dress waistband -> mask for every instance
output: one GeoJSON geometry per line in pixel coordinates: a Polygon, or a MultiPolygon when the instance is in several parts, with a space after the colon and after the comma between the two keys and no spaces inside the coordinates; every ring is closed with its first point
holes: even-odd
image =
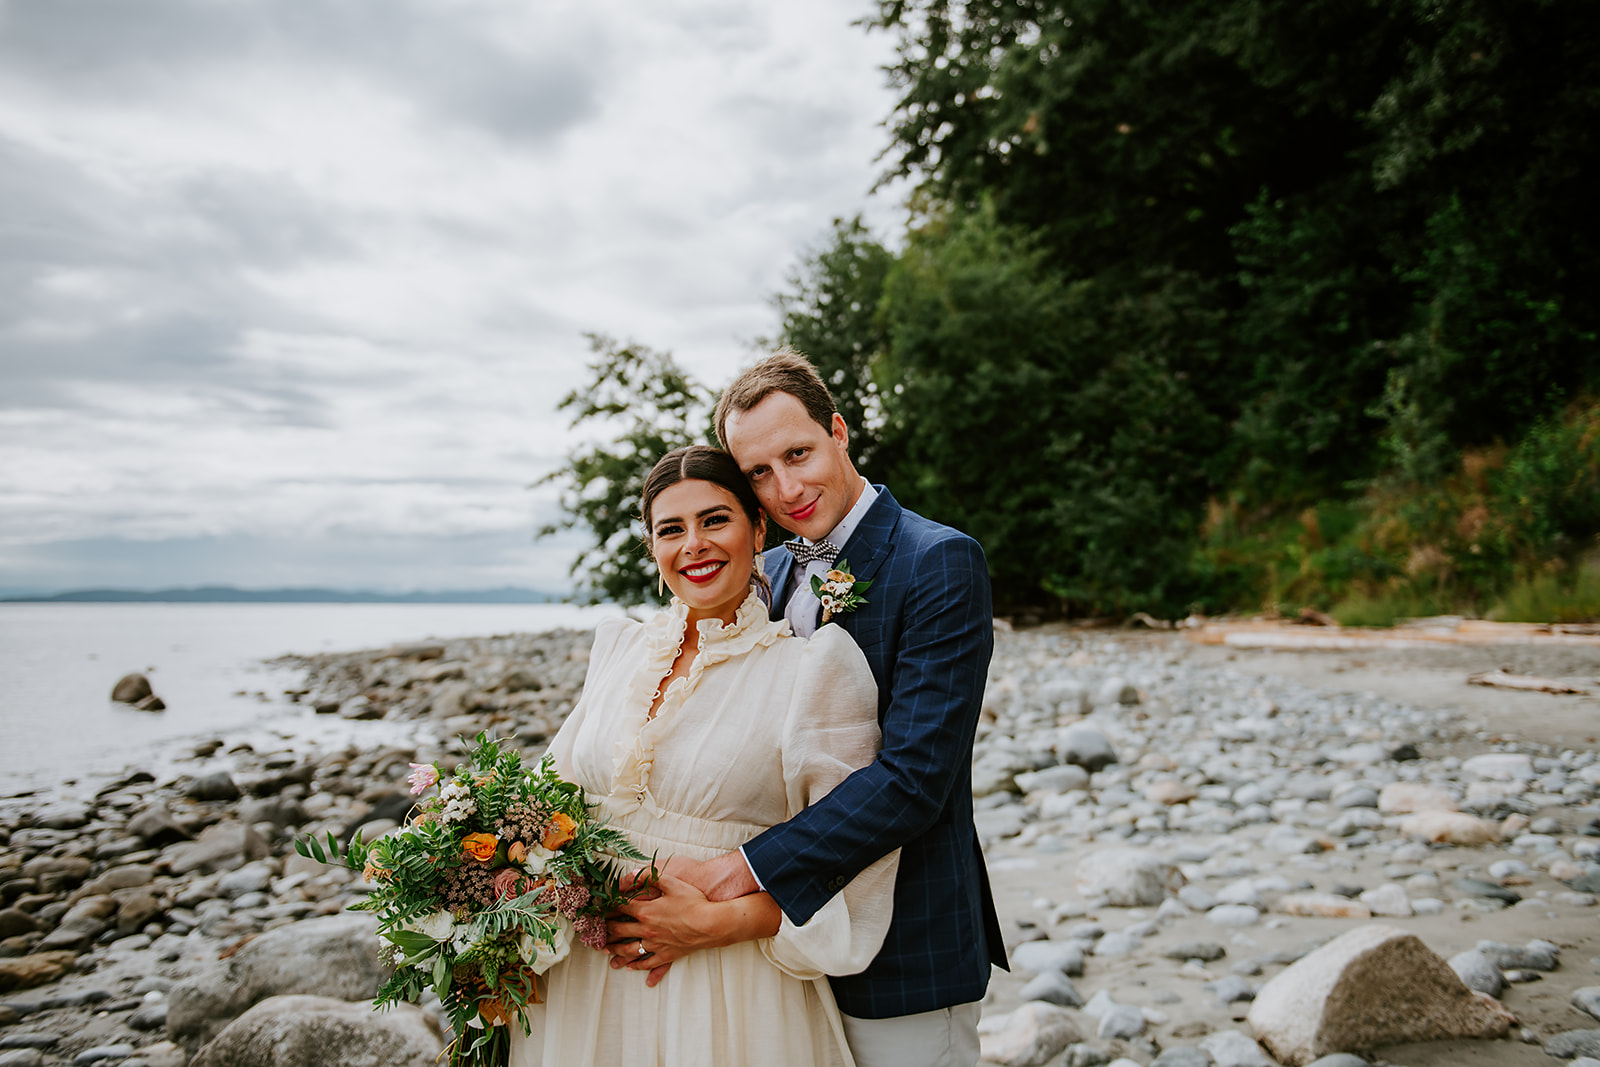
{"type": "Polygon", "coordinates": [[[619,813],[609,797],[600,797],[596,805],[596,815],[623,833],[646,855],[654,854],[660,859],[678,856],[698,861],[708,859],[736,848],[766,829],[766,825],[730,820],[714,820],[668,811],[653,814],[639,808],[619,813]]]}

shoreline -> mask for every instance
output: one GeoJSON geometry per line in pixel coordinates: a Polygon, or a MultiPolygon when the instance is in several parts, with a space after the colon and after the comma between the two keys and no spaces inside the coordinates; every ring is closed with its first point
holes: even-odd
{"type": "MultiPolygon", "coordinates": [[[[974,760],[975,806],[1014,970],[996,973],[984,1009],[985,1027],[1003,1028],[1046,978],[1066,1002],[1100,999],[1138,1008],[1140,1026],[1122,1037],[1100,1036],[1097,1016],[1073,1007],[1078,1043],[1149,1065],[1161,1049],[1187,1047],[1244,1024],[1248,999],[1221,1000],[1219,981],[1240,994],[1257,989],[1311,944],[1363,924],[1359,893],[1380,888],[1422,911],[1376,919],[1409,929],[1446,957],[1487,938],[1511,944],[1547,938],[1563,951],[1555,971],[1524,974],[1501,995],[1531,1040],[1593,1024],[1565,1002],[1575,989],[1600,984],[1600,909],[1582,879],[1600,875],[1599,757],[1573,728],[1600,724],[1593,698],[1481,690],[1464,684],[1473,661],[1340,653],[1249,653],[1194,645],[1174,634],[1000,625],[974,760]],[[1491,843],[1469,847],[1420,844],[1403,830],[1405,815],[1379,810],[1379,794],[1394,783],[1431,785],[1496,833],[1491,843]],[[1156,906],[1116,907],[1081,884],[1108,848],[1131,849],[1174,870],[1182,890],[1156,906]],[[1078,975],[1026,970],[1033,941],[1080,956],[1078,975]],[[1295,913],[1294,896],[1353,890],[1344,918],[1295,913]],[[1209,912],[1222,898],[1252,900],[1258,915],[1248,926],[1220,927],[1209,912]],[[1163,955],[1181,941],[1215,944],[1218,962],[1193,966],[1163,955]],[[1528,776],[1488,777],[1470,771],[1471,758],[1510,757],[1528,776]],[[1519,896],[1513,906],[1457,888],[1474,876],[1519,896]]],[[[230,955],[255,939],[308,935],[363,896],[359,876],[294,855],[293,835],[383,831],[408,808],[407,764],[449,757],[456,736],[515,732],[525,756],[536,757],[578,696],[593,631],[560,630],[287,657],[274,662],[301,672],[288,697],[315,720],[394,732],[384,743],[307,749],[215,735],[194,746],[171,775],[134,772],[81,799],[13,798],[0,803],[1,976],[13,961],[65,950],[74,962],[32,987],[0,988],[0,1049],[11,1038],[45,1041],[39,1064],[70,1060],[95,1040],[130,1046],[129,1063],[178,1067],[228,1018],[190,1023],[185,990],[219,981],[230,955]],[[133,992],[152,975],[167,987],[133,992]]],[[[1534,1042],[1443,1041],[1383,1051],[1411,1067],[1549,1061],[1534,1042]]],[[[1588,660],[1519,660],[1493,648],[1481,654],[1501,663],[1587,675],[1588,660]]]]}

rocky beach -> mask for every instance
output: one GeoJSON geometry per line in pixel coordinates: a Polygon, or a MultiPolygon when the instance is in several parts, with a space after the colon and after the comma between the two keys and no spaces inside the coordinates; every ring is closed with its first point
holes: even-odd
{"type": "MultiPolygon", "coordinates": [[[[1014,968],[996,975],[984,1008],[984,1061],[1009,1065],[1216,1067],[1588,1063],[1600,1050],[1600,645],[1566,643],[1271,653],[1196,644],[1178,633],[998,627],[974,769],[977,817],[1014,968]],[[1578,694],[1507,691],[1466,685],[1468,674],[1497,668],[1565,680],[1578,694]]],[[[270,750],[215,738],[190,748],[173,773],[131,769],[87,800],[41,795],[0,800],[0,1066],[67,1063],[182,1065],[432,1063],[444,1039],[430,1006],[377,1015],[365,1004],[381,980],[371,920],[346,910],[366,889],[359,875],[295,855],[295,834],[379,834],[406,814],[408,763],[453,759],[459,738],[489,729],[537,756],[571,707],[583,680],[590,634],[561,630],[305,657],[290,663],[305,679],[287,697],[324,715],[407,724],[409,741],[378,750],[270,750]]]]}

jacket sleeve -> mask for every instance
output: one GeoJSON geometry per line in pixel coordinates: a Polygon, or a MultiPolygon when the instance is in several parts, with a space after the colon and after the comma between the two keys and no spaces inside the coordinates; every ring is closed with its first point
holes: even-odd
{"type": "MultiPolygon", "coordinates": [[[[787,808],[792,814],[818,802],[855,770],[870,764],[879,747],[878,692],[871,670],[858,647],[843,631],[833,627],[807,643],[785,721],[781,744],[787,808]]],[[[762,950],[773,964],[795,977],[805,979],[859,972],[876,956],[892,918],[894,885],[899,854],[896,850],[872,864],[835,895],[802,926],[785,917],[776,936],[761,942],[762,950]]]]}
{"type": "Polygon", "coordinates": [[[898,653],[888,680],[888,701],[881,716],[882,747],[876,760],[852,774],[822,800],[745,844],[744,853],[758,879],[792,921],[804,925],[830,898],[875,861],[928,831],[945,813],[952,788],[968,780],[972,749],[993,642],[992,609],[986,563],[980,547],[971,538],[952,534],[910,555],[889,578],[906,584],[898,653]]]}

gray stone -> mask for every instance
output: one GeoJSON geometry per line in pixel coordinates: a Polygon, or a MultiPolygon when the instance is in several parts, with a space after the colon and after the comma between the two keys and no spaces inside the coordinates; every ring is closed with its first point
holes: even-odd
{"type": "Polygon", "coordinates": [[[1209,1054],[1217,1067],[1277,1067],[1274,1061],[1251,1037],[1237,1030],[1226,1030],[1211,1034],[1200,1041],[1199,1047],[1209,1054]]]}
{"type": "Polygon", "coordinates": [[[206,828],[196,840],[169,846],[163,854],[168,869],[178,875],[193,873],[212,873],[236,868],[242,863],[265,858],[269,851],[266,841],[250,826],[233,820],[226,820],[206,828]]]}
{"type": "Polygon", "coordinates": [[[1044,791],[1063,793],[1088,787],[1090,775],[1083,767],[1072,764],[1062,764],[1037,771],[1025,772],[1015,775],[1015,783],[1025,793],[1044,791]]]}
{"type": "Polygon", "coordinates": [[[189,1067],[277,1067],[288,1063],[301,1067],[432,1067],[445,1044],[437,1022],[428,1013],[408,1004],[380,1014],[367,1003],[350,1003],[322,996],[295,995],[271,997],[257,1004],[227,1026],[190,1061],[189,1067]]]}
{"type": "Polygon", "coordinates": [[[1140,703],[1140,694],[1136,687],[1122,678],[1113,676],[1106,679],[1096,692],[1095,701],[1096,705],[1132,705],[1140,703]]]}
{"type": "Polygon", "coordinates": [[[1203,941],[1187,941],[1174,946],[1162,953],[1167,958],[1182,960],[1197,959],[1208,962],[1222,959],[1226,954],[1225,948],[1218,943],[1203,941]]]}
{"type": "Polygon", "coordinates": [[[1083,973],[1084,959],[1083,945],[1077,943],[1047,940],[1025,942],[1012,951],[1010,962],[1016,969],[1040,974],[1054,971],[1067,975],[1078,976],[1083,973]]]}
{"type": "Polygon", "coordinates": [[[1219,925],[1231,927],[1240,927],[1254,925],[1260,921],[1260,913],[1256,908],[1246,905],[1221,904],[1206,912],[1206,920],[1219,925]]]}
{"type": "Polygon", "coordinates": [[[1510,904],[1518,903],[1522,898],[1518,893],[1495,883],[1468,877],[1457,878],[1453,885],[1454,889],[1472,896],[1503,901],[1510,904]]]}
{"type": "Polygon", "coordinates": [[[124,675],[114,684],[111,694],[111,700],[115,702],[135,705],[153,695],[152,687],[146,675],[136,672],[124,675]]]}
{"type": "Polygon", "coordinates": [[[308,920],[273,929],[250,942],[216,971],[185,979],[172,989],[169,1000],[168,1031],[174,1038],[193,1047],[212,1039],[229,1022],[260,1001],[288,994],[313,993],[357,1002],[373,998],[386,973],[376,954],[376,921],[365,915],[342,915],[308,920]]]}
{"type": "Polygon", "coordinates": [[[132,1044],[115,1044],[91,1047],[80,1052],[73,1059],[74,1064],[84,1065],[108,1061],[118,1061],[126,1059],[134,1055],[137,1050],[132,1044]]]}
{"type": "Polygon", "coordinates": [[[1056,745],[1056,751],[1063,763],[1078,765],[1092,773],[1117,762],[1117,756],[1109,740],[1098,729],[1082,724],[1066,728],[1061,733],[1056,745]]]}
{"type": "Polygon", "coordinates": [[[1497,998],[1506,986],[1506,980],[1500,968],[1482,951],[1474,949],[1460,953],[1450,958],[1449,965],[1467,987],[1497,998]]]}
{"type": "Polygon", "coordinates": [[[1025,821],[1025,812],[1021,806],[1016,804],[1009,804],[997,808],[975,812],[973,817],[974,827],[980,842],[987,846],[991,842],[1016,835],[1023,829],[1025,821]]]}
{"type": "Polygon", "coordinates": [[[1346,790],[1333,801],[1336,808],[1343,809],[1350,809],[1363,808],[1374,809],[1378,807],[1379,795],[1376,789],[1365,786],[1360,786],[1346,790]]]}
{"type": "Polygon", "coordinates": [[[1543,971],[1547,972],[1557,970],[1560,948],[1549,941],[1535,940],[1522,947],[1483,940],[1477,943],[1476,949],[1483,953],[1503,971],[1514,969],[1543,971]]]}
{"type": "Polygon", "coordinates": [[[1211,1067],[1212,1059],[1207,1053],[1197,1048],[1187,1047],[1176,1047],[1163,1050],[1151,1063],[1149,1067],[1211,1067]]]}
{"type": "Polygon", "coordinates": [[[1059,971],[1045,971],[1040,973],[1026,983],[1020,992],[1021,999],[1025,1001],[1042,1001],[1064,1007],[1077,1008],[1083,1006],[1084,1000],[1068,977],[1059,971]]]}
{"type": "Polygon", "coordinates": [[[199,801],[231,801],[239,799],[241,792],[230,774],[224,770],[197,777],[188,784],[184,791],[186,796],[199,801]]]}
{"type": "Polygon", "coordinates": [[[1160,905],[1169,893],[1177,890],[1184,880],[1175,866],[1152,853],[1132,848],[1115,848],[1090,853],[1077,864],[1073,878],[1074,888],[1082,898],[1103,898],[1108,905],[1128,907],[1160,905]]]}
{"type": "Polygon", "coordinates": [[[1321,1057],[1311,1063],[1307,1067],[1370,1067],[1369,1062],[1361,1057],[1350,1053],[1340,1052],[1321,1057]]]}
{"type": "Polygon", "coordinates": [[[1600,986],[1590,986],[1577,989],[1571,995],[1571,1004],[1576,1008],[1595,1018],[1600,1020],[1600,986]]]}
{"type": "Polygon", "coordinates": [[[1247,1018],[1258,1039],[1283,1062],[1304,1063],[1324,1054],[1356,1048],[1464,1037],[1498,1037],[1507,1031],[1514,1020],[1494,1002],[1468,989],[1452,969],[1414,935],[1384,924],[1368,924],[1346,933],[1295,962],[1260,988],[1247,1018]]]}
{"type": "Polygon", "coordinates": [[[164,1000],[142,1005],[131,1013],[128,1019],[128,1025],[136,1030],[144,1031],[163,1030],[167,1024],[169,1004],[164,1000]]]}
{"type": "Polygon", "coordinates": [[[1255,995],[1255,987],[1243,977],[1234,974],[1216,981],[1205,983],[1203,988],[1215,994],[1219,1002],[1225,1006],[1236,1002],[1253,1000],[1255,995]]]}
{"type": "Polygon", "coordinates": [[[142,839],[149,845],[158,847],[189,839],[193,836],[177,823],[164,802],[156,802],[129,821],[126,828],[128,833],[142,839]]]}
{"type": "Polygon", "coordinates": [[[262,892],[270,887],[273,876],[272,867],[265,861],[258,861],[221,875],[216,884],[218,890],[227,897],[236,898],[248,893],[262,892]]]}
{"type": "Polygon", "coordinates": [[[1105,935],[1096,943],[1093,954],[1098,957],[1117,957],[1130,955],[1138,950],[1141,943],[1139,938],[1126,931],[1113,931],[1105,935]]]}
{"type": "Polygon", "coordinates": [[[29,1048],[0,1052],[0,1067],[42,1067],[46,1062],[40,1050],[29,1048]]]}
{"type": "Polygon", "coordinates": [[[1128,1039],[1138,1036],[1145,1029],[1145,1020],[1142,1012],[1138,1007],[1130,1005],[1114,1005],[1100,1017],[1097,1029],[1097,1037],[1104,1039],[1128,1039]]]}
{"type": "MultiPolygon", "coordinates": [[[[981,1060],[1006,1067],[1041,1067],[1082,1037],[1070,1009],[1035,1001],[1023,1005],[1004,1019],[1003,1025],[996,1029],[979,1032],[981,1060]]],[[[206,1067],[197,1063],[194,1067],[206,1067]]]]}
{"type": "Polygon", "coordinates": [[[1572,1059],[1579,1056],[1590,1057],[1600,1057],[1600,1029],[1568,1031],[1554,1036],[1545,1042],[1542,1049],[1547,1055],[1564,1059],[1572,1059]]]}

